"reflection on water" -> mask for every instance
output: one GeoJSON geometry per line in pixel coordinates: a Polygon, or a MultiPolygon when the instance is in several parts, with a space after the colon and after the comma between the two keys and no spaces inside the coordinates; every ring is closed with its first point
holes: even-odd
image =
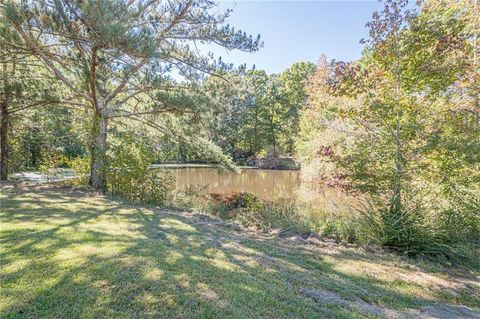
{"type": "Polygon", "coordinates": [[[287,199],[318,204],[324,207],[329,206],[333,209],[337,206],[345,206],[347,200],[351,200],[342,191],[338,189],[323,187],[314,187],[308,183],[302,183],[299,171],[275,170],[253,169],[242,169],[239,174],[219,170],[212,168],[196,168],[186,168],[168,169],[168,172],[173,174],[175,178],[177,187],[182,187],[192,185],[206,187],[208,192],[212,193],[223,194],[242,192],[248,192],[262,199],[269,201],[281,199],[287,199]]]}

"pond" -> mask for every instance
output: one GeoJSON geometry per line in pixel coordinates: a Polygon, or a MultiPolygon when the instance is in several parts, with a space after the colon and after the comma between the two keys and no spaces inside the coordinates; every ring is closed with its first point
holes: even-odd
{"type": "Polygon", "coordinates": [[[191,185],[205,187],[209,193],[220,194],[227,194],[243,192],[251,193],[257,197],[267,201],[273,201],[281,199],[286,199],[318,205],[325,207],[329,207],[333,209],[339,206],[344,207],[353,200],[340,189],[328,187],[323,187],[302,181],[300,171],[288,170],[275,170],[244,168],[238,174],[209,167],[188,167],[186,168],[175,168],[161,169],[160,172],[167,171],[173,175],[176,182],[176,186],[180,188],[191,185]]]}

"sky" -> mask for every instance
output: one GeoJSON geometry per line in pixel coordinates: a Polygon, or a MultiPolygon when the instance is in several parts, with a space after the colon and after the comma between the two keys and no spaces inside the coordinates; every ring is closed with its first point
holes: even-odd
{"type": "Polygon", "coordinates": [[[381,4],[377,0],[351,1],[320,1],[276,1],[272,0],[252,1],[241,0],[237,1],[224,1],[219,1],[219,10],[223,11],[228,8],[233,9],[228,22],[232,26],[255,36],[259,33],[265,46],[255,53],[246,53],[235,51],[228,52],[223,48],[209,48],[217,57],[221,56],[225,62],[231,62],[237,65],[246,63],[248,68],[255,65],[257,69],[263,69],[270,73],[279,73],[296,62],[303,61],[317,62],[321,54],[325,54],[328,59],[348,61],[356,59],[360,56],[363,47],[358,41],[368,36],[368,29],[364,26],[371,18],[373,12],[381,8],[381,4]]]}

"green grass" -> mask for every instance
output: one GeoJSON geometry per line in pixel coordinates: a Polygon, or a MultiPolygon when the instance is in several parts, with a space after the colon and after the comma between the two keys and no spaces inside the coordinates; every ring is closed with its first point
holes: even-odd
{"type": "Polygon", "coordinates": [[[17,186],[8,184],[1,187],[0,234],[0,318],[362,318],[407,313],[439,307],[445,311],[465,311],[478,314],[480,302],[479,273],[472,269],[455,269],[425,261],[412,261],[395,255],[366,252],[360,249],[326,242],[303,242],[244,230],[235,225],[194,213],[136,206],[113,200],[86,191],[42,186],[17,186]]]}

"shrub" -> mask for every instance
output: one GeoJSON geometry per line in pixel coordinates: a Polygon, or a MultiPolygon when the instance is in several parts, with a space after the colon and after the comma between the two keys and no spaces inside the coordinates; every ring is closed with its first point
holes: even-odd
{"type": "Polygon", "coordinates": [[[167,204],[172,207],[185,209],[186,208],[204,208],[205,206],[207,195],[207,186],[187,185],[186,187],[176,188],[173,192],[172,196],[167,204]]]}
{"type": "Polygon", "coordinates": [[[121,197],[130,201],[135,202],[157,205],[161,205],[168,201],[173,195],[174,183],[174,177],[170,174],[160,174],[156,171],[151,169],[150,165],[153,160],[153,155],[148,147],[138,142],[132,137],[124,136],[116,142],[109,153],[108,159],[107,180],[108,181],[107,188],[110,193],[121,197]]]}
{"type": "Polygon", "coordinates": [[[426,241],[424,228],[422,228],[420,214],[412,210],[407,210],[397,211],[387,206],[377,206],[370,204],[361,210],[362,217],[360,220],[361,226],[360,237],[360,241],[365,244],[373,243],[381,246],[395,249],[401,251],[412,253],[419,250],[426,241]]]}
{"type": "Polygon", "coordinates": [[[71,159],[68,163],[68,167],[69,167],[74,170],[76,179],[73,181],[75,185],[87,185],[88,183],[89,178],[90,170],[91,159],[87,156],[83,156],[81,157],[77,157],[73,159],[71,159]]]}

